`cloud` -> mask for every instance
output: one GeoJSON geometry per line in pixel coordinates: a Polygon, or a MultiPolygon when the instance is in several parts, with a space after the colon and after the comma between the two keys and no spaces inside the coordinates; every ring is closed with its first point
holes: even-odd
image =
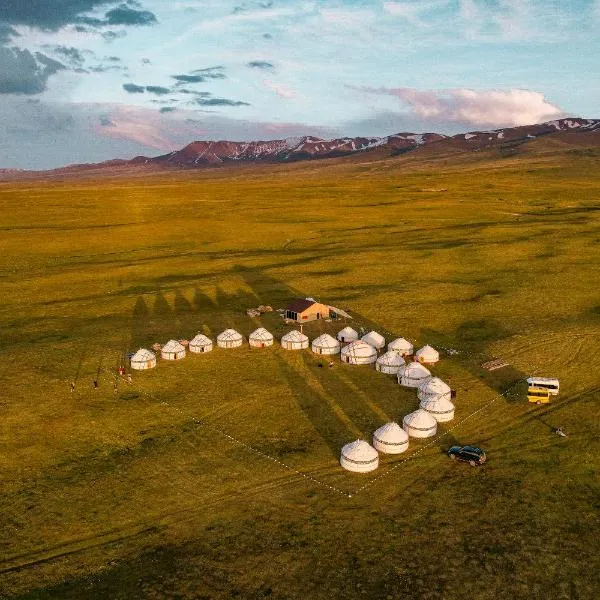
{"type": "Polygon", "coordinates": [[[171,93],[171,90],[168,88],[160,86],[146,86],[146,91],[152,94],[159,95],[165,95],[171,93]]]}
{"type": "Polygon", "coordinates": [[[126,32],[122,30],[120,31],[114,31],[110,30],[112,31],[106,31],[101,34],[103,38],[107,43],[111,43],[117,39],[122,38],[126,36],[126,32]]]}
{"type": "Polygon", "coordinates": [[[76,67],[81,67],[85,61],[83,53],[79,50],[73,47],[69,47],[62,45],[47,45],[49,46],[44,46],[54,54],[59,56],[64,62],[76,67]]]}
{"type": "Polygon", "coordinates": [[[151,11],[133,9],[124,4],[107,12],[106,15],[106,24],[111,25],[142,26],[154,25],[158,22],[155,15],[151,11]]]}
{"type": "Polygon", "coordinates": [[[131,94],[139,94],[144,93],[146,89],[144,86],[140,86],[133,83],[127,83],[122,86],[125,91],[131,94]]]}
{"type": "Polygon", "coordinates": [[[28,50],[22,50],[18,48],[12,48],[0,47],[0,94],[18,94],[31,95],[43,92],[46,88],[48,78],[57,72],[66,68],[63,64],[50,58],[39,52],[33,54],[28,50]]]}
{"type": "Polygon", "coordinates": [[[212,94],[208,92],[191,90],[186,88],[177,88],[177,93],[183,94],[194,95],[202,97],[211,97],[212,94]]]}
{"type": "Polygon", "coordinates": [[[262,60],[255,60],[247,63],[246,67],[257,69],[270,70],[274,69],[274,65],[272,63],[262,60]]]}
{"type": "Polygon", "coordinates": [[[277,95],[282,98],[287,99],[294,99],[298,97],[297,93],[293,90],[283,84],[276,83],[270,80],[266,79],[262,81],[266,88],[272,91],[277,95]]]}
{"type": "Polygon", "coordinates": [[[307,135],[314,135],[322,137],[331,137],[339,133],[325,128],[314,127],[299,123],[274,123],[233,119],[217,114],[199,118],[198,111],[178,111],[161,112],[153,110],[117,105],[111,111],[102,113],[117,127],[97,127],[96,131],[102,136],[118,140],[132,141],[164,152],[171,151],[198,139],[212,140],[217,139],[244,140],[269,139],[279,139],[292,136],[307,135]]]}
{"type": "Polygon", "coordinates": [[[172,75],[171,77],[182,84],[187,83],[198,83],[203,82],[207,79],[200,75],[188,75],[182,74],[180,75],[172,75]]]}
{"type": "Polygon", "coordinates": [[[417,117],[432,123],[463,123],[470,126],[498,127],[527,125],[561,117],[565,114],[559,107],[548,102],[543,93],[522,89],[496,90],[484,90],[480,91],[464,88],[441,90],[419,90],[412,88],[360,88],[370,93],[395,97],[417,117]]]}
{"type": "Polygon", "coordinates": [[[226,106],[233,107],[246,106],[250,106],[250,104],[246,102],[216,97],[212,98],[208,98],[196,97],[190,104],[201,106],[226,106]]]}
{"type": "Polygon", "coordinates": [[[291,122],[276,123],[235,119],[219,114],[200,113],[200,108],[160,113],[156,108],[143,108],[119,104],[85,103],[52,103],[42,100],[12,96],[3,99],[0,114],[0,167],[47,169],[74,163],[96,162],[116,158],[132,158],[138,155],[153,155],[178,149],[197,139],[225,139],[245,141],[260,139],[279,139],[292,136],[313,135],[320,137],[334,137],[342,132],[291,122]]]}
{"type": "Polygon", "coordinates": [[[24,25],[45,30],[55,30],[78,21],[82,15],[107,4],[117,4],[117,0],[1,0],[0,5],[0,20],[13,25],[24,25]]]}
{"type": "Polygon", "coordinates": [[[0,44],[5,44],[9,42],[13,37],[19,37],[18,32],[13,28],[8,25],[4,24],[0,22],[0,44]]]}
{"type": "Polygon", "coordinates": [[[86,32],[89,27],[94,28],[119,25],[130,26],[138,26],[153,25],[157,23],[156,17],[152,12],[145,10],[137,10],[142,7],[139,2],[129,1],[124,3],[119,0],[1,0],[0,5],[0,22],[10,25],[24,25],[29,27],[47,31],[56,31],[68,25],[74,25],[86,32]],[[112,6],[107,12],[103,19],[96,16],[88,16],[98,10],[98,9],[112,6]]]}
{"type": "Polygon", "coordinates": [[[200,83],[209,80],[220,80],[228,78],[223,72],[224,68],[222,65],[213,67],[198,69],[191,71],[190,74],[180,74],[170,76],[180,84],[200,83]]]}

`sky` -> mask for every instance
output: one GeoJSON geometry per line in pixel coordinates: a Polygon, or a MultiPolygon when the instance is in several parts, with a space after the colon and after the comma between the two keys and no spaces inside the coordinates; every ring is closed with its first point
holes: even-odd
{"type": "Polygon", "coordinates": [[[264,140],[306,135],[325,137],[380,136],[401,132],[454,133],[536,123],[568,116],[599,118],[600,82],[600,0],[71,0],[0,0],[0,168],[51,168],[68,164],[163,154],[197,140],[264,140]]]}

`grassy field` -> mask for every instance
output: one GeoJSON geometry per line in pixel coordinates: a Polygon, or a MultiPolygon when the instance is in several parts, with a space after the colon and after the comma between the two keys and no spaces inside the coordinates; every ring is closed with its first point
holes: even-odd
{"type": "MultiPolygon", "coordinates": [[[[276,167],[227,169],[97,181],[0,183],[0,272],[1,414],[0,597],[29,599],[230,598],[593,599],[600,595],[599,557],[600,241],[600,161],[597,154],[557,151],[503,159],[484,154],[436,160],[358,158],[276,167]],[[457,390],[455,421],[440,427],[438,439],[412,442],[406,456],[382,458],[378,472],[362,475],[346,473],[337,464],[341,446],[418,407],[416,395],[373,369],[343,365],[322,369],[310,351],[286,352],[279,348],[222,350],[166,364],[113,385],[124,354],[140,347],[233,326],[246,335],[262,323],[278,337],[288,330],[276,314],[250,320],[244,310],[265,302],[279,308],[298,295],[318,297],[352,312],[354,325],[461,352],[446,354],[434,371],[457,390]],[[560,377],[561,396],[548,406],[527,405],[519,381],[531,374],[560,377]],[[452,444],[478,443],[488,451],[488,463],[480,470],[452,463],[443,452],[452,444]],[[480,363],[497,356],[512,366],[487,374],[480,363]],[[552,433],[560,425],[568,438],[552,433]]],[[[319,322],[308,327],[310,337],[345,325],[319,322]]]]}

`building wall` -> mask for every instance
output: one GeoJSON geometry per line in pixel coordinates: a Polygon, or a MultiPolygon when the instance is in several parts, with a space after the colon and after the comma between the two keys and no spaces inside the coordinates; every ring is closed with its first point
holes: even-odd
{"type": "Polygon", "coordinates": [[[315,320],[317,319],[317,314],[320,314],[319,318],[328,318],[330,315],[329,306],[318,303],[315,303],[304,311],[304,312],[298,315],[297,322],[305,322],[315,320]]]}

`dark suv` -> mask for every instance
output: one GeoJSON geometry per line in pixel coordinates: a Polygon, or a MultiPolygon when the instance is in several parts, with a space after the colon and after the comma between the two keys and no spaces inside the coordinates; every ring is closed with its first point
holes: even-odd
{"type": "Polygon", "coordinates": [[[462,447],[458,446],[453,446],[447,451],[450,458],[464,462],[468,462],[472,466],[480,465],[486,462],[486,455],[483,449],[472,446],[466,446],[462,447]]]}

